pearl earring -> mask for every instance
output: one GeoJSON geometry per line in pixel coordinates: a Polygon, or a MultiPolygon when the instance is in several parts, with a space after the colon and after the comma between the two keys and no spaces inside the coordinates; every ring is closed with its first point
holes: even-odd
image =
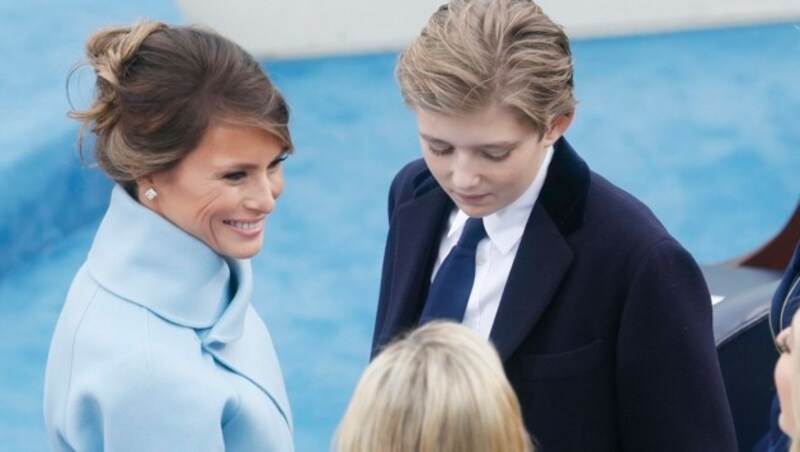
{"type": "Polygon", "coordinates": [[[158,196],[158,193],[151,187],[146,190],[144,194],[147,199],[152,201],[154,199],[158,196]]]}

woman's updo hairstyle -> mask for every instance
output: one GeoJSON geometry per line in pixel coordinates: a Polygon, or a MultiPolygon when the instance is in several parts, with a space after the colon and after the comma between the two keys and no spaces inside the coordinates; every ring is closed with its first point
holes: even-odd
{"type": "Polygon", "coordinates": [[[216,121],[262,128],[281,140],[287,153],[292,150],[292,143],[288,128],[289,112],[286,103],[258,63],[238,45],[210,30],[192,26],[170,26],[158,22],[146,21],[133,26],[101,30],[90,37],[86,47],[88,62],[94,69],[96,75],[95,98],[91,107],[84,111],[70,111],[69,116],[83,123],[79,141],[81,149],[88,129],[96,136],[94,160],[114,180],[132,191],[137,178],[169,169],[198,146],[208,128],[216,121]]]}

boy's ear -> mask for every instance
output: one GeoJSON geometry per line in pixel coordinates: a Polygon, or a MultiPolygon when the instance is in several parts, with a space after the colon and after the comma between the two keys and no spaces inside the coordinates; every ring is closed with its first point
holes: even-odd
{"type": "Polygon", "coordinates": [[[549,146],[553,144],[564,134],[571,124],[575,114],[574,110],[566,114],[555,117],[552,121],[550,127],[543,137],[546,146],[549,146]]]}

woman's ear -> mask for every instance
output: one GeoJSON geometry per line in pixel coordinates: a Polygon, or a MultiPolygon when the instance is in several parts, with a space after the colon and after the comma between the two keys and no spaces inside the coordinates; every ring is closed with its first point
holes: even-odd
{"type": "Polygon", "coordinates": [[[158,193],[155,186],[154,178],[151,174],[147,176],[143,176],[135,179],[136,184],[137,198],[141,204],[149,205],[156,198],[158,193]]]}
{"type": "Polygon", "coordinates": [[[575,112],[574,110],[569,113],[557,116],[553,119],[548,130],[543,136],[543,140],[546,146],[552,145],[564,134],[571,124],[571,123],[574,118],[575,112]]]}

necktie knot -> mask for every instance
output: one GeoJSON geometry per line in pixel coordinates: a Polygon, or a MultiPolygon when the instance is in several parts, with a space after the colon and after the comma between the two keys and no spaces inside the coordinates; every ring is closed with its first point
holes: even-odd
{"type": "Polygon", "coordinates": [[[477,245],[487,234],[483,223],[482,218],[469,218],[466,222],[461,235],[456,246],[473,250],[477,247],[477,245]]]}

